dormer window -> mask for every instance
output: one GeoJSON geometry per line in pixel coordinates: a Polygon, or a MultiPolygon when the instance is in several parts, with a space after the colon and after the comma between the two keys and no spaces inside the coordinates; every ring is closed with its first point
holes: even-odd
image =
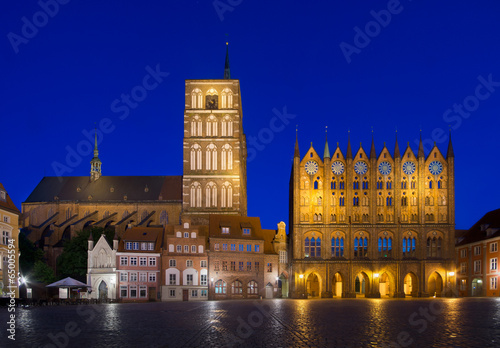
{"type": "Polygon", "coordinates": [[[251,229],[249,228],[243,228],[243,235],[250,235],[251,229]]]}
{"type": "Polygon", "coordinates": [[[133,242],[133,250],[139,250],[139,242],[133,242]]]}
{"type": "Polygon", "coordinates": [[[141,245],[141,250],[147,250],[147,243],[146,242],[142,242],[141,245]]]}
{"type": "Polygon", "coordinates": [[[6,192],[4,191],[0,191],[0,198],[2,201],[6,201],[6,192]]]}
{"type": "Polygon", "coordinates": [[[128,250],[132,250],[133,243],[131,242],[126,242],[126,244],[125,249],[128,250]]]}
{"type": "Polygon", "coordinates": [[[221,229],[221,233],[224,234],[229,234],[229,227],[222,227],[221,229]]]}

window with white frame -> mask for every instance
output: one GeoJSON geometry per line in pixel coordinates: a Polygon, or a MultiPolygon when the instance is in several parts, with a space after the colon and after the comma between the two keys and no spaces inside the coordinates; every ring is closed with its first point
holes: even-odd
{"type": "Polygon", "coordinates": [[[191,253],[196,253],[196,247],[197,246],[193,245],[191,247],[191,253]]]}
{"type": "Polygon", "coordinates": [[[184,245],[184,253],[189,253],[189,246],[188,245],[184,245]]]}
{"type": "Polygon", "coordinates": [[[467,249],[461,249],[460,252],[460,257],[463,258],[467,257],[467,249]]]}
{"type": "Polygon", "coordinates": [[[214,249],[215,251],[219,251],[220,247],[219,243],[215,243],[214,245],[214,249]]]}
{"type": "Polygon", "coordinates": [[[153,242],[149,242],[148,245],[148,250],[154,250],[154,246],[156,244],[153,242]]]}
{"type": "Polygon", "coordinates": [[[467,264],[466,262],[462,262],[461,265],[461,274],[466,274],[467,268],[467,264]]]}
{"type": "Polygon", "coordinates": [[[156,273],[149,273],[149,282],[156,282],[156,273]]]}
{"type": "Polygon", "coordinates": [[[186,277],[186,282],[187,284],[185,285],[193,285],[193,274],[187,274],[186,277]]]}
{"type": "Polygon", "coordinates": [[[139,265],[142,266],[147,266],[147,257],[140,257],[139,260],[139,265]]]}
{"type": "Polygon", "coordinates": [[[177,238],[181,238],[182,237],[182,233],[180,232],[176,232],[176,236],[177,238]]]}
{"type": "Polygon", "coordinates": [[[493,242],[495,243],[491,243],[490,246],[490,252],[497,252],[498,250],[498,246],[497,242],[493,242]]]}
{"type": "Polygon", "coordinates": [[[229,227],[222,227],[221,229],[221,233],[224,234],[229,234],[229,227]]]}
{"type": "Polygon", "coordinates": [[[283,250],[282,249],[279,253],[279,262],[282,263],[287,263],[287,251],[283,250]]]}
{"type": "Polygon", "coordinates": [[[491,258],[490,261],[490,270],[492,271],[496,271],[498,268],[498,259],[496,258],[491,258]]]}
{"type": "Polygon", "coordinates": [[[496,290],[497,288],[497,277],[495,276],[496,277],[491,277],[490,280],[490,289],[492,290],[496,290]]]}
{"type": "Polygon", "coordinates": [[[147,296],[147,287],[145,286],[140,286],[139,291],[139,297],[142,298],[146,298],[147,296]]]}
{"type": "Polygon", "coordinates": [[[127,282],[128,280],[128,273],[124,272],[121,272],[120,275],[120,281],[123,282],[127,282]]]}
{"type": "Polygon", "coordinates": [[[191,238],[196,238],[196,232],[191,232],[191,238]]]}
{"type": "Polygon", "coordinates": [[[176,290],[174,289],[170,289],[169,292],[169,297],[176,297],[176,290]]]}
{"type": "Polygon", "coordinates": [[[175,248],[173,244],[169,244],[169,252],[174,252],[175,248]]]}
{"type": "Polygon", "coordinates": [[[200,266],[204,268],[208,267],[207,266],[207,261],[205,260],[201,260],[200,262],[200,266]]]}
{"type": "Polygon", "coordinates": [[[189,232],[184,232],[184,238],[189,238],[189,232]]]}
{"type": "Polygon", "coordinates": [[[203,249],[203,245],[199,245],[198,248],[198,253],[203,253],[204,247],[203,249]]]}
{"type": "Polygon", "coordinates": [[[3,221],[6,223],[10,223],[10,217],[5,215],[3,218],[3,221]]]}
{"type": "Polygon", "coordinates": [[[128,294],[127,287],[128,286],[120,286],[120,297],[122,298],[126,298],[128,294]]]}
{"type": "Polygon", "coordinates": [[[147,250],[148,248],[148,243],[146,242],[142,242],[141,245],[141,250],[147,250]]]}
{"type": "Polygon", "coordinates": [[[207,297],[208,295],[208,294],[207,290],[201,290],[201,297],[207,297]]]}
{"type": "Polygon", "coordinates": [[[146,282],[147,280],[147,273],[140,273],[139,276],[139,281],[142,282],[146,282]]]}
{"type": "Polygon", "coordinates": [[[132,282],[136,282],[137,280],[137,273],[133,272],[135,273],[130,273],[130,281],[132,282]]]}
{"type": "Polygon", "coordinates": [[[191,292],[191,297],[198,297],[198,290],[196,289],[192,289],[191,292]]]}
{"type": "Polygon", "coordinates": [[[137,266],[137,257],[130,257],[130,266],[137,266]]]}
{"type": "Polygon", "coordinates": [[[187,260],[186,263],[186,267],[193,267],[193,261],[191,260],[187,260]]]}
{"type": "Polygon", "coordinates": [[[207,285],[207,274],[202,274],[200,278],[200,285],[205,286],[207,285]]]}
{"type": "Polygon", "coordinates": [[[474,263],[474,273],[480,273],[481,271],[481,260],[475,260],[474,263]]]}
{"type": "Polygon", "coordinates": [[[176,267],[176,260],[174,259],[170,259],[169,262],[169,267],[176,267]]]}
{"type": "Polygon", "coordinates": [[[474,249],[474,255],[480,255],[481,253],[481,246],[475,246],[474,249]]]}
{"type": "Polygon", "coordinates": [[[176,247],[176,251],[179,253],[182,252],[182,246],[181,245],[177,245],[176,247]]]}
{"type": "Polygon", "coordinates": [[[139,242],[133,242],[133,250],[139,250],[139,242]]]}
{"type": "Polygon", "coordinates": [[[120,265],[123,266],[127,266],[128,264],[128,257],[120,257],[120,265]]]}
{"type": "Polygon", "coordinates": [[[255,252],[260,252],[260,245],[256,244],[254,248],[255,252]]]}
{"type": "Polygon", "coordinates": [[[131,242],[126,242],[126,244],[125,249],[128,250],[132,250],[133,243],[131,242]]]}
{"type": "Polygon", "coordinates": [[[243,235],[250,235],[250,228],[243,228],[243,235]]]}
{"type": "Polygon", "coordinates": [[[154,257],[149,257],[149,266],[156,266],[156,258],[154,257]]]}
{"type": "Polygon", "coordinates": [[[178,284],[176,282],[176,274],[169,274],[169,285],[174,285],[178,284]]]}

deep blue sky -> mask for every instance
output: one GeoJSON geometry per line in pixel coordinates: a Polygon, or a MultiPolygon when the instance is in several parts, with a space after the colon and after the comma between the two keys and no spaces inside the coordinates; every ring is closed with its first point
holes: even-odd
{"type": "MultiPolygon", "coordinates": [[[[212,1],[68,1],[44,24],[37,0],[3,2],[0,13],[0,103],[2,160],[0,179],[19,208],[44,175],[54,176],[53,162],[66,165],[67,146],[73,149],[85,139],[82,130],[91,130],[95,122],[109,117],[115,129],[104,137],[99,149],[105,175],[181,175],[184,96],[184,79],[222,78],[225,52],[225,33],[229,34],[232,77],[240,80],[246,137],[257,137],[275,116],[273,109],[295,115],[248,164],[249,215],[260,216],[264,227],[273,229],[281,219],[288,223],[288,185],[297,123],[301,153],[305,153],[312,141],[316,150],[323,152],[326,125],[331,149],[338,141],[345,154],[348,128],[355,151],[361,141],[368,152],[373,127],[377,152],[386,143],[392,153],[396,128],[401,149],[409,142],[415,152],[420,128],[424,140],[452,125],[456,165],[456,228],[468,228],[487,211],[499,208],[500,187],[497,183],[499,169],[498,150],[500,87],[481,88],[479,103],[474,96],[480,79],[500,81],[499,2],[404,0],[396,7],[393,1],[277,1],[221,0],[218,4],[236,4],[219,16],[212,1]],[[155,68],[159,63],[159,70],[170,74],[123,120],[110,108],[113,101],[143,82],[147,66],[155,68]],[[342,42],[354,46],[355,27],[371,30],[373,38],[347,60],[340,47],[342,42]],[[40,26],[37,33],[24,32],[32,37],[17,45],[10,43],[15,34],[21,36],[25,17],[33,23],[33,15],[40,26]],[[389,7],[394,12],[386,27],[373,26],[371,11],[379,12],[389,7]],[[465,99],[472,111],[461,115],[446,113],[455,104],[463,104],[465,99]]],[[[65,175],[89,175],[91,155],[87,155],[65,175]]],[[[438,147],[446,153],[447,137],[438,135],[438,147]]]]}

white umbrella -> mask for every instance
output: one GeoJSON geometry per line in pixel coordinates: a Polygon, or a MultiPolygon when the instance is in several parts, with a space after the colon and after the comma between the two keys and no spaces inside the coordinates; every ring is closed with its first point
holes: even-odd
{"type": "Polygon", "coordinates": [[[85,288],[91,287],[91,286],[69,277],[66,278],[58,281],[48,285],[45,287],[60,287],[64,288],[81,287],[87,287],[85,288]]]}

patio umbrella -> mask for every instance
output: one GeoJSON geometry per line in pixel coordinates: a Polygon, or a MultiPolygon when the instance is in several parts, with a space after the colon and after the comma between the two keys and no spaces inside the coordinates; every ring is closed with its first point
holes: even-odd
{"type": "Polygon", "coordinates": [[[48,285],[45,287],[52,287],[67,288],[71,288],[76,287],[78,288],[83,287],[87,287],[85,288],[91,287],[91,286],[69,277],[66,278],[58,281],[48,285]]]}

